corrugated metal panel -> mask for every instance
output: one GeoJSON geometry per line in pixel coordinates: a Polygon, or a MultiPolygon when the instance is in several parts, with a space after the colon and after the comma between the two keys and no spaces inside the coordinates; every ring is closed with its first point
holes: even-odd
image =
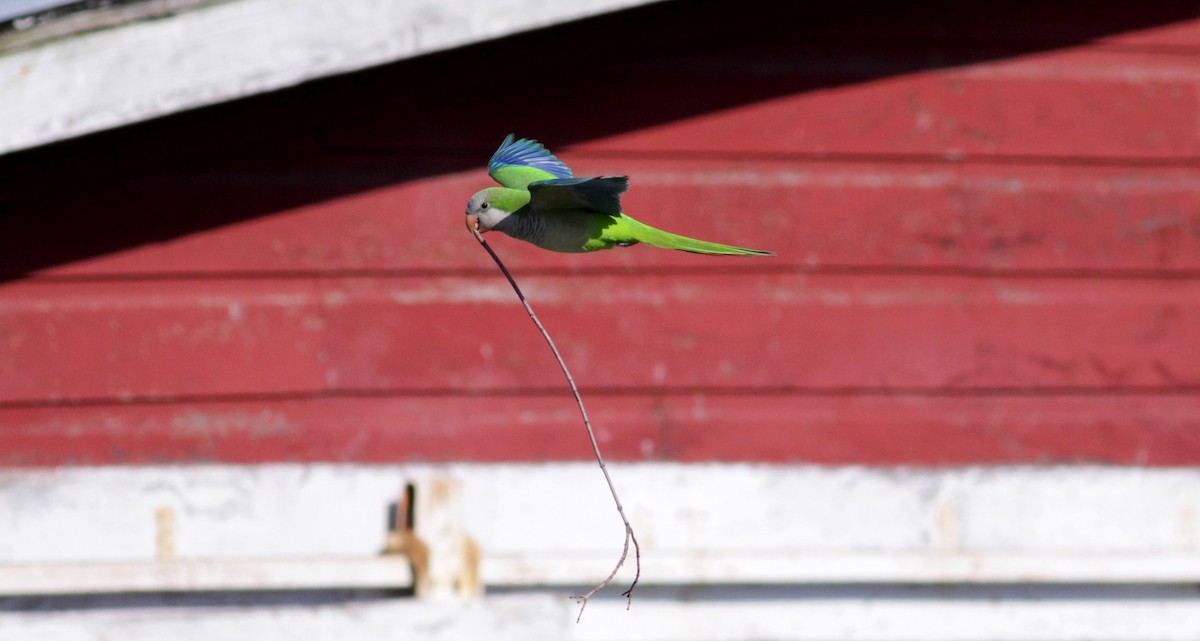
{"type": "Polygon", "coordinates": [[[461,204],[486,180],[485,158],[508,130],[541,138],[581,173],[629,173],[628,211],[649,222],[701,237],[777,250],[775,259],[719,259],[635,247],[593,256],[554,255],[502,239],[495,241],[564,351],[615,455],[625,459],[927,464],[1099,461],[1173,466],[1199,463],[1196,350],[1200,138],[1196,123],[1200,23],[1192,6],[1165,4],[1136,16],[1064,5],[1009,14],[926,5],[875,14],[829,9],[796,24],[789,8],[765,4],[732,19],[720,7],[701,6],[686,30],[662,7],[475,48],[7,160],[15,181],[6,186],[0,266],[12,281],[0,286],[0,461],[20,465],[176,461],[577,459],[589,455],[555,365],[490,262],[461,229],[461,204]],[[493,75],[497,59],[528,59],[548,50],[559,52],[538,74],[493,75]],[[567,45],[616,34],[632,45],[620,55],[567,45]],[[891,16],[941,26],[895,31],[891,16]]]}

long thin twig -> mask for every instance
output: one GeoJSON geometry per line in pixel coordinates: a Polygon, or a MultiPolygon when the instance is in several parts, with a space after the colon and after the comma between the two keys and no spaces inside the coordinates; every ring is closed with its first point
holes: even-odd
{"type": "Polygon", "coordinates": [[[612,582],[619,570],[627,559],[631,540],[634,548],[636,569],[634,578],[628,589],[621,594],[627,598],[627,609],[631,605],[632,595],[640,577],[640,548],[632,527],[625,514],[615,486],[608,471],[580,394],[574,381],[564,361],[547,331],[539,320],[514,279],[500,259],[476,228],[471,228],[472,233],[496,263],[512,287],[533,322],[551,349],[570,387],[578,406],[597,461],[609,488],[617,510],[625,528],[625,538],[623,550],[612,572],[601,582],[586,593],[572,597],[581,605],[575,622],[580,621],[589,599],[612,582]]]}

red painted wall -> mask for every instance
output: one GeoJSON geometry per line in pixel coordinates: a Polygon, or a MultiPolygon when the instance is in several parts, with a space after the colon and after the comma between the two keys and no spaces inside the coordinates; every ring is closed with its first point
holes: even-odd
{"type": "Polygon", "coordinates": [[[555,363],[492,263],[462,227],[462,204],[484,185],[487,156],[507,132],[540,138],[581,174],[628,173],[627,211],[645,221],[694,236],[777,251],[773,260],[701,257],[640,246],[587,256],[558,255],[492,237],[571,365],[609,455],[623,459],[898,464],[1093,462],[1160,465],[1200,464],[1200,19],[1194,5],[1163,3],[1132,16],[1114,3],[972,8],[917,2],[901,8],[862,2],[821,13],[760,3],[732,18],[720,5],[693,4],[688,28],[679,28],[678,7],[651,7],[400,64],[1,159],[10,180],[0,191],[0,465],[234,461],[564,460],[591,454],[555,363]]]}

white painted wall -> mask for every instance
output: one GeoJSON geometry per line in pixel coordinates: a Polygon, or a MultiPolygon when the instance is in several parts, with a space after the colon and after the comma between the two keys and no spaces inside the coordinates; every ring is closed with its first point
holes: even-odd
{"type": "Polygon", "coordinates": [[[626,612],[624,601],[608,599],[590,604],[580,624],[574,622],[576,611],[571,602],[554,593],[504,594],[466,603],[393,600],[336,605],[296,605],[194,609],[117,609],[92,611],[0,613],[0,641],[346,641],[390,641],[416,639],[479,641],[717,641],[739,639],[774,641],[847,639],[861,641],[1038,641],[1195,640],[1200,629],[1200,608],[1193,590],[1176,589],[1157,592],[1035,598],[1023,594],[974,593],[958,599],[947,593],[897,592],[851,596],[836,594],[728,595],[673,598],[669,595],[643,596],[626,612]]]}
{"type": "Polygon", "coordinates": [[[648,3],[653,0],[337,0],[232,0],[157,19],[55,40],[24,49],[0,53],[0,154],[181,111],[293,85],[316,78],[351,71],[592,15],[648,3]]]}
{"type": "Polygon", "coordinates": [[[467,602],[405,599],[312,604],[282,602],[185,608],[144,596],[127,604],[112,596],[98,606],[55,610],[56,601],[25,597],[20,608],[0,599],[0,641],[15,639],[391,639],[409,637],[460,639],[1200,639],[1200,470],[1097,467],[1014,467],[935,470],[738,465],[614,464],[612,473],[643,545],[643,588],[627,613],[617,587],[590,605],[580,625],[568,595],[605,575],[621,544],[621,528],[598,470],[590,464],[498,465],[396,466],[279,465],[11,470],[0,473],[0,564],[152,559],[156,549],[156,515],[168,507],[175,515],[175,552],[180,559],[329,558],[359,559],[377,554],[385,544],[387,509],[407,480],[447,475],[462,481],[465,528],[483,547],[483,577],[491,593],[467,602]]]}
{"type": "MultiPolygon", "coordinates": [[[[614,466],[615,480],[647,553],[787,552],[817,554],[885,552],[1004,552],[1097,554],[1195,553],[1200,550],[1200,470],[1108,467],[1023,467],[928,469],[730,465],[631,464],[614,466]]],[[[398,498],[407,480],[449,475],[463,482],[466,527],[490,556],[526,555],[565,556],[605,555],[622,541],[622,527],[597,467],[584,463],[550,464],[462,464],[439,466],[291,465],[58,468],[0,471],[0,562],[154,558],[155,512],[164,506],[175,511],[177,556],[219,557],[376,554],[384,545],[388,502],[398,498]],[[78,536],[84,523],[90,536],[78,536]]]]}

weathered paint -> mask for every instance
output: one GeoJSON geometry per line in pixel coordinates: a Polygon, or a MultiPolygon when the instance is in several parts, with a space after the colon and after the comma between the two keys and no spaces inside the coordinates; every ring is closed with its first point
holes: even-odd
{"type": "MultiPolygon", "coordinates": [[[[824,464],[941,465],[1042,463],[1049,462],[1168,466],[1196,465],[1200,460],[1200,401],[1188,394],[986,394],[842,393],[813,395],[726,393],[639,394],[587,392],[587,406],[605,455],[615,460],[810,462],[824,464]]],[[[392,396],[375,394],[265,400],[260,399],[69,405],[11,408],[0,411],[0,464],[7,466],[99,465],[186,462],[340,461],[345,462],[589,460],[592,455],[571,397],[552,390],[544,394],[392,396]]]]}
{"type": "MultiPolygon", "coordinates": [[[[1200,495],[1200,474],[1196,471],[1079,466],[936,469],[741,465],[623,465],[613,468],[644,547],[643,586],[627,613],[624,600],[602,597],[589,606],[583,625],[573,624],[576,609],[564,594],[607,571],[620,531],[594,464],[589,464],[344,466],[327,465],[82,467],[0,472],[0,561],[52,564],[68,573],[80,557],[109,564],[77,568],[95,580],[107,568],[156,559],[156,514],[168,507],[176,516],[176,562],[208,558],[212,571],[245,571],[256,558],[276,574],[225,576],[234,580],[334,578],[339,585],[355,585],[342,569],[360,563],[359,584],[369,586],[399,569],[363,559],[381,552],[387,539],[388,515],[408,480],[451,478],[462,482],[462,528],[481,545],[484,580],[491,586],[550,586],[463,603],[404,599],[340,601],[320,594],[270,598],[196,596],[203,608],[186,608],[187,596],[87,597],[89,605],[26,597],[0,615],[0,639],[236,639],[336,638],[385,639],[411,629],[416,636],[434,626],[448,638],[608,638],[614,629],[626,637],[650,639],[897,639],[1190,639],[1200,613],[1193,588],[1173,581],[1193,582],[1200,566],[1196,496],[1200,495]],[[953,520],[954,540],[946,540],[946,517],[953,520]],[[1015,578],[1025,585],[995,585],[1015,578]],[[299,556],[318,563],[293,564],[299,556]]],[[[218,575],[201,572],[179,580],[208,582],[218,575]]]]}
{"type": "Polygon", "coordinates": [[[697,7],[687,30],[667,5],[480,46],[6,160],[0,225],[0,338],[0,456],[7,465],[228,461],[575,460],[589,456],[554,363],[486,256],[460,228],[464,197],[487,182],[482,163],[507,131],[539,137],[582,173],[630,173],[627,209],[650,222],[700,237],[777,250],[779,257],[762,261],[709,259],[639,247],[592,256],[562,256],[495,239],[572,366],[614,456],[634,460],[945,464],[1103,461],[1131,465],[1192,465],[1200,461],[1196,422],[1199,232],[1197,60],[1195,7],[1168,3],[1133,12],[1062,5],[1025,9],[953,8],[934,3],[870,12],[829,9],[798,21],[793,9],[762,3],[734,16],[714,5],[697,7]],[[540,74],[495,74],[495,59],[531,59],[555,50],[540,74]],[[636,43],[617,57],[570,45],[599,36],[636,43]],[[510,99],[544,92],[547,73],[557,78],[552,101],[510,99]],[[64,190],[51,168],[76,177],[64,190]]]}
{"type": "MultiPolygon", "coordinates": [[[[1200,321],[1200,283],[1190,281],[1001,279],[997,278],[776,274],[610,275],[524,277],[524,286],[584,388],[612,390],[758,390],[778,392],[1059,390],[1141,392],[1200,386],[1200,365],[1191,355],[1200,321]]],[[[0,314],[8,343],[0,373],[0,402],[15,403],[170,399],[339,392],[468,394],[559,389],[553,362],[502,278],[379,277],[323,280],[159,282],[31,283],[2,286],[8,305],[0,314]]]]}
{"type": "MultiPolygon", "coordinates": [[[[1198,571],[1200,470],[1077,465],[941,468],[644,463],[613,466],[613,474],[642,546],[646,585],[689,582],[686,572],[724,568],[714,583],[818,583],[832,575],[845,582],[877,582],[889,572],[896,581],[908,566],[913,582],[963,581],[1010,580],[1015,569],[1030,571],[1029,559],[1048,559],[1037,581],[1069,581],[1088,572],[1102,580],[1133,584],[1175,580],[1198,571]],[[720,559],[777,555],[791,572],[757,562],[721,564],[720,559]],[[896,552],[894,565],[865,568],[852,560],[896,552]],[[804,557],[825,555],[849,560],[844,568],[826,560],[805,568],[804,557]],[[1080,560],[1105,555],[1115,558],[1089,569],[1080,560]],[[665,558],[661,576],[652,561],[665,558]],[[953,522],[954,536],[947,537],[946,520],[953,522]]],[[[568,581],[554,563],[571,563],[580,583],[604,572],[622,528],[594,462],[509,464],[104,466],[0,472],[0,514],[7,526],[0,541],[0,563],[70,563],[82,558],[108,562],[156,560],[156,512],[167,507],[175,512],[175,559],[229,559],[364,558],[382,553],[387,539],[389,515],[409,482],[445,478],[462,485],[460,501],[446,523],[480,543],[486,580],[496,586],[568,581]],[[81,537],[74,524],[89,523],[89,536],[81,537]]]]}
{"type": "Polygon", "coordinates": [[[817,8],[807,3],[692,3],[686,21],[669,5],[440,55],[0,160],[0,278],[0,345],[0,556],[6,563],[371,556],[387,546],[387,518],[407,479],[446,475],[462,479],[464,531],[481,543],[484,580],[494,585],[562,585],[464,603],[335,601],[327,595],[88,598],[78,601],[15,600],[0,616],[0,639],[391,639],[402,637],[581,639],[1194,639],[1200,618],[1195,592],[1200,415],[1196,336],[1199,253],[1196,4],[1170,1],[1137,8],[1050,1],[1037,4],[853,3],[817,8]],[[464,197],[485,183],[483,160],[506,132],[539,137],[582,173],[630,173],[629,211],[667,229],[779,251],[772,261],[709,260],[639,247],[595,256],[559,256],[496,240],[574,368],[644,552],[644,588],[628,613],[621,598],[596,600],[579,626],[567,594],[608,572],[622,533],[557,370],[486,256],[460,228],[464,197]],[[275,461],[405,462],[404,466],[255,465],[275,461]],[[497,60],[537,61],[537,71],[497,68],[497,60]]]}
{"type": "Polygon", "coordinates": [[[57,579],[126,585],[138,578],[177,590],[232,582],[254,588],[268,581],[376,588],[400,577],[404,568],[375,559],[387,541],[388,514],[409,480],[454,479],[462,485],[459,528],[480,543],[483,581],[502,595],[464,603],[430,600],[341,601],[329,594],[86,597],[87,603],[24,596],[0,615],[0,638],[146,639],[170,633],[176,638],[286,638],[310,615],[323,622],[304,638],[394,638],[398,630],[474,630],[482,619],[517,639],[553,627],[552,638],[605,638],[613,630],[644,639],[944,638],[949,639],[1188,639],[1200,612],[1191,587],[1200,569],[1196,496],[1200,495],[1200,472],[1184,470],[1073,466],[938,469],[741,465],[622,464],[613,468],[643,547],[642,585],[627,613],[624,601],[604,596],[589,606],[583,625],[573,624],[576,611],[566,595],[607,572],[620,531],[593,463],[526,465],[329,465],[80,467],[0,472],[0,515],[7,524],[0,542],[0,580],[28,580],[27,569],[42,592],[79,589],[57,579]],[[176,557],[155,574],[157,515],[166,508],[175,513],[176,557]]]}

